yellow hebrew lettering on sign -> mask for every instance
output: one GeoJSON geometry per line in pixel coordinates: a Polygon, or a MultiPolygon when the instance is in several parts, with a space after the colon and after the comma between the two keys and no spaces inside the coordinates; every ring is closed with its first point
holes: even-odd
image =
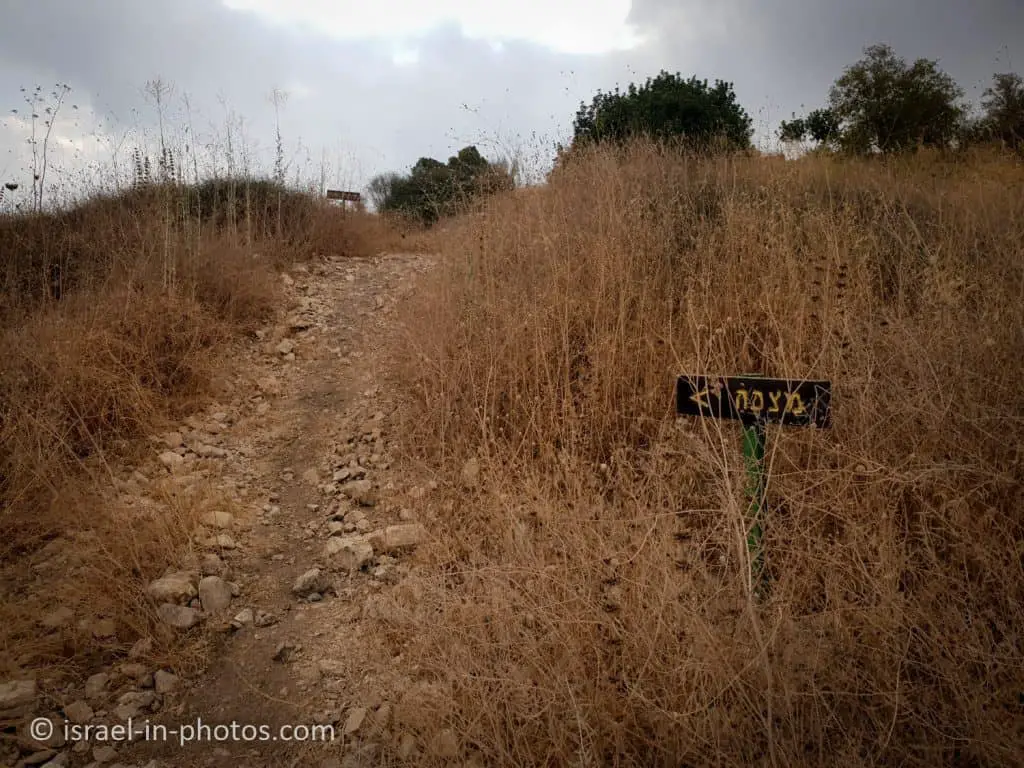
{"type": "Polygon", "coordinates": [[[797,392],[787,393],[787,410],[794,415],[803,415],[807,412],[800,396],[797,392]]]}
{"type": "Polygon", "coordinates": [[[735,399],[736,410],[741,412],[748,407],[748,391],[744,388],[736,390],[735,399]]]}
{"type": "Polygon", "coordinates": [[[753,390],[751,394],[751,410],[759,414],[764,408],[764,396],[762,392],[758,390],[753,390]]]}
{"type": "Polygon", "coordinates": [[[780,409],[780,402],[783,392],[776,391],[769,393],[769,398],[771,402],[769,409],[769,413],[779,413],[780,409]]]}

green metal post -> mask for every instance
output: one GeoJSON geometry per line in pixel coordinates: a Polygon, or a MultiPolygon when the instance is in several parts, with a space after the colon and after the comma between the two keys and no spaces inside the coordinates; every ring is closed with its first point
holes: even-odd
{"type": "Polygon", "coordinates": [[[747,476],[747,495],[749,500],[747,542],[752,562],[752,579],[755,592],[760,592],[763,575],[762,525],[764,509],[765,482],[764,465],[765,439],[765,427],[761,421],[743,428],[743,453],[747,476]]]}

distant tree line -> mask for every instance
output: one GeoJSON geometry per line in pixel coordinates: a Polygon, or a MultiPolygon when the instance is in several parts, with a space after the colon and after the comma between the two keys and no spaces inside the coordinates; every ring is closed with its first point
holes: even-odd
{"type": "MultiPolygon", "coordinates": [[[[826,150],[859,154],[907,152],[920,147],[952,148],[994,141],[1017,149],[1024,148],[1024,80],[1015,73],[995,74],[981,101],[981,113],[972,113],[954,79],[940,69],[937,61],[921,58],[910,63],[898,56],[889,45],[879,44],[864,49],[863,58],[845,69],[830,88],[827,105],[781,123],[779,137],[788,142],[811,140],[826,150]]],[[[732,151],[749,149],[752,133],[752,120],[737,100],[732,84],[718,79],[715,83],[663,72],[641,85],[631,84],[623,91],[598,92],[590,103],[581,103],[574,120],[572,146],[558,148],[562,158],[581,146],[603,142],[620,143],[637,135],[702,151],[732,151]]]]}
{"type": "MultiPolygon", "coordinates": [[[[1019,150],[1024,149],[1024,80],[1016,73],[997,73],[981,99],[980,112],[972,112],[959,85],[932,60],[923,58],[910,62],[898,56],[890,46],[882,44],[865,47],[862,58],[845,69],[830,88],[826,105],[782,122],[777,133],[782,142],[813,142],[818,150],[858,155],[902,153],[923,147],[960,148],[993,142],[1019,150]]],[[[589,104],[581,101],[573,122],[573,136],[569,146],[558,145],[555,169],[562,167],[578,150],[597,144],[620,145],[635,137],[643,137],[685,149],[713,152],[750,150],[753,131],[751,118],[738,100],[732,83],[720,80],[713,82],[663,71],[643,83],[596,93],[589,104]]],[[[471,145],[444,163],[424,156],[405,174],[390,173],[376,177],[369,185],[368,196],[378,211],[403,213],[428,225],[460,210],[469,200],[514,186],[512,172],[506,164],[489,162],[471,145]]]]}
{"type": "Polygon", "coordinates": [[[826,150],[857,154],[906,152],[922,147],[949,148],[996,142],[1015,149],[1024,148],[1024,80],[1016,73],[994,74],[992,83],[983,93],[981,114],[973,114],[963,100],[964,92],[954,79],[940,69],[937,61],[921,58],[910,63],[898,56],[889,45],[875,45],[864,49],[864,57],[846,69],[830,89],[826,106],[781,123],[779,135],[783,141],[792,142],[809,140],[826,150]]]}

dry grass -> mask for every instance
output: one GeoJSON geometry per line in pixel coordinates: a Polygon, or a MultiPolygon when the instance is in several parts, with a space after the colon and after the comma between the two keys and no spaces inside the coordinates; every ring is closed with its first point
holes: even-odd
{"type": "Polygon", "coordinates": [[[447,235],[447,266],[410,323],[407,383],[418,399],[403,429],[409,448],[455,478],[467,456],[481,458],[483,483],[478,490],[449,490],[434,553],[439,572],[418,604],[420,625],[404,655],[451,694],[447,722],[492,765],[1009,765],[1024,760],[1024,364],[1024,168],[987,155],[954,161],[927,156],[891,163],[684,158],[638,144],[621,154],[599,150],[578,158],[546,187],[494,201],[447,235]],[[751,600],[739,431],[735,424],[675,417],[673,379],[680,373],[750,374],[833,381],[833,430],[768,429],[767,598],[751,600]]]}
{"type": "Polygon", "coordinates": [[[5,598],[0,606],[0,654],[20,668],[53,666],[84,669],[94,660],[122,652],[139,636],[165,637],[140,595],[142,587],[170,564],[179,564],[203,503],[166,492],[126,508],[117,499],[117,482],[123,479],[123,464],[152,451],[142,439],[204,404],[211,393],[227,342],[271,320],[278,307],[277,271],[282,265],[326,255],[370,256],[388,245],[393,233],[373,216],[337,209],[263,183],[210,182],[199,187],[154,186],[94,199],[76,208],[38,215],[0,216],[0,422],[0,517],[4,533],[0,551],[5,598]],[[76,610],[76,623],[64,633],[41,633],[37,621],[59,604],[76,610]],[[101,616],[116,621],[116,637],[98,637],[89,627],[101,616]]]}

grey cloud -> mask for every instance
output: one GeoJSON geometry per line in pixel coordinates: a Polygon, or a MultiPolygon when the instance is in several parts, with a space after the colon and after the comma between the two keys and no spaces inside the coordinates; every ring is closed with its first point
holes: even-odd
{"type": "Polygon", "coordinates": [[[886,42],[907,59],[922,57],[939,59],[941,67],[954,76],[975,103],[995,72],[1024,68],[1024,5],[1018,0],[920,0],[916,2],[884,0],[856,0],[824,2],[817,0],[779,0],[769,3],[752,0],[634,0],[629,20],[655,37],[648,54],[668,68],[734,81],[739,98],[751,109],[764,104],[774,105],[773,121],[806,104],[808,108],[824,103],[829,86],[845,67],[860,58],[864,46],[886,42]]]}
{"type": "MultiPolygon", "coordinates": [[[[374,172],[410,166],[421,155],[441,156],[471,140],[489,139],[506,147],[536,131],[548,134],[563,130],[580,98],[600,86],[605,65],[599,58],[561,55],[528,43],[509,43],[498,53],[485,43],[464,38],[455,26],[442,27],[418,40],[419,61],[414,65],[395,66],[388,45],[380,42],[341,42],[269,27],[253,16],[231,11],[207,0],[154,1],[116,0],[88,3],[39,0],[22,4],[0,29],[0,70],[45,83],[67,81],[101,113],[111,112],[123,123],[138,119],[151,126],[155,112],[142,98],[143,84],[158,75],[188,94],[203,123],[223,123],[224,111],[217,99],[222,94],[231,108],[248,120],[250,136],[257,137],[265,155],[273,145],[272,110],[266,98],[272,88],[300,84],[311,89],[308,97],[294,92],[281,113],[286,144],[301,141],[317,158],[322,147],[352,157],[349,173],[361,182],[374,172]]],[[[11,75],[0,76],[0,86],[14,98],[17,84],[11,75]]]]}
{"type": "MultiPolygon", "coordinates": [[[[498,52],[484,42],[468,39],[453,25],[441,27],[413,42],[419,53],[418,63],[402,66],[393,63],[389,46],[383,41],[340,41],[268,26],[252,15],[231,11],[210,0],[92,0],[30,0],[5,11],[0,31],[0,108],[18,106],[18,86],[69,81],[75,98],[124,125],[140,124],[152,130],[154,113],[141,96],[144,82],[160,75],[190,97],[198,129],[225,124],[220,96],[247,121],[249,140],[259,145],[265,162],[273,147],[273,112],[266,98],[273,87],[305,86],[309,95],[295,91],[282,112],[282,130],[290,153],[300,139],[316,162],[324,148],[348,183],[361,184],[376,172],[407,167],[423,154],[442,158],[471,141],[494,153],[501,149],[539,151],[533,133],[545,144],[566,136],[577,105],[598,90],[639,81],[663,68],[731,81],[764,135],[792,111],[822,103],[832,80],[872,42],[890,42],[902,55],[937,57],[976,100],[993,71],[1008,69],[1007,53],[1020,70],[1024,61],[1024,14],[1018,0],[967,2],[955,0],[820,2],[813,0],[635,0],[629,19],[651,38],[642,48],[601,56],[564,55],[524,42],[509,42],[498,52]]],[[[0,126],[0,145],[12,141],[0,126]]]]}

